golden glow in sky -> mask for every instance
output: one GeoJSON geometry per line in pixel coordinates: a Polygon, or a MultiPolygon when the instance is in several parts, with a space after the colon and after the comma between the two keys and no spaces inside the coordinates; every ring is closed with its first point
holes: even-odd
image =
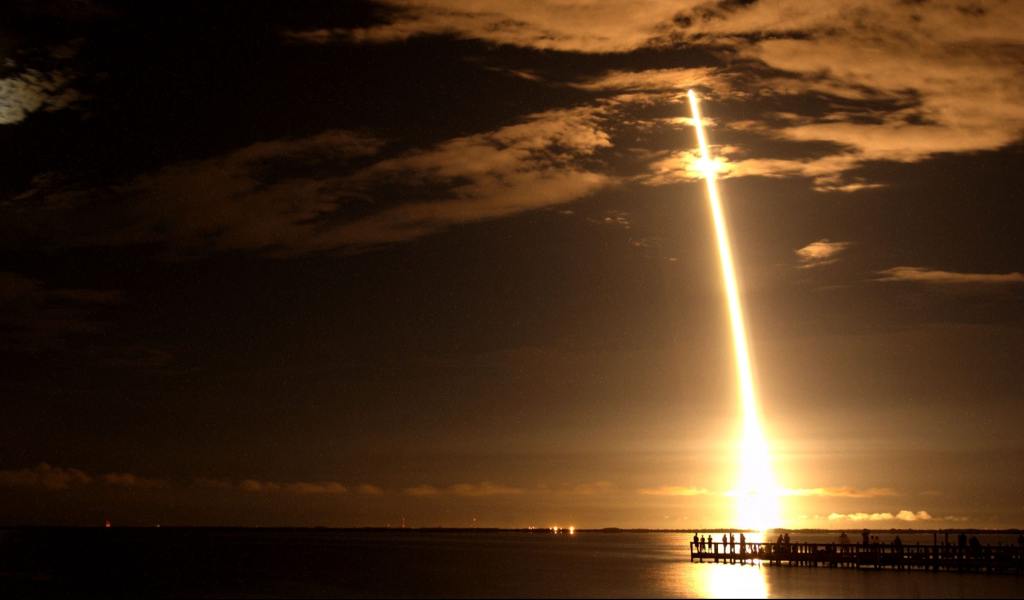
{"type": "Polygon", "coordinates": [[[701,158],[699,163],[705,179],[722,271],[727,301],[738,379],[742,419],[738,449],[738,475],[733,494],[737,501],[736,527],[761,530],[781,525],[780,501],[781,491],[776,482],[772,469],[769,449],[761,424],[747,338],[728,232],[717,184],[716,163],[712,158],[704,128],[698,99],[694,90],[689,90],[688,97],[701,158]]]}

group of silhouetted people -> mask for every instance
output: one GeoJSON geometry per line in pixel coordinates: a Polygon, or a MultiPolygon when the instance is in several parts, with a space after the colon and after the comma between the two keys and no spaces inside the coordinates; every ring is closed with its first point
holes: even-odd
{"type": "Polygon", "coordinates": [[[895,532],[883,542],[882,537],[864,528],[860,537],[861,544],[852,543],[850,535],[844,530],[833,541],[824,543],[792,543],[788,532],[779,533],[775,542],[748,544],[744,533],[723,533],[720,543],[711,536],[694,533],[691,546],[691,560],[708,560],[731,562],[763,561],[793,564],[827,564],[833,566],[875,565],[876,568],[889,567],[901,570],[919,568],[937,570],[979,570],[997,572],[1024,572],[1024,534],[1020,534],[1015,544],[1005,538],[987,546],[983,545],[976,535],[968,536],[967,532],[934,531],[932,546],[915,542],[913,535],[909,544],[905,546],[901,536],[895,532]],[[943,533],[945,539],[940,543],[939,533],[943,533]],[[951,539],[953,533],[959,533],[955,540],[951,539]]]}
{"type": "MultiPolygon", "coordinates": [[[[742,554],[746,552],[746,538],[744,532],[735,537],[732,533],[724,533],[721,541],[724,552],[730,553],[737,552],[742,554]]],[[[700,536],[695,532],[692,542],[698,552],[702,552],[712,549],[714,542],[711,536],[700,536]]]]}
{"type": "MultiPolygon", "coordinates": [[[[723,553],[746,553],[748,549],[745,534],[741,533],[736,535],[730,532],[722,535],[721,541],[723,553]]],[[[692,539],[693,547],[697,552],[718,551],[715,542],[710,534],[706,536],[695,533],[692,539]]],[[[983,547],[977,536],[969,536],[962,532],[958,534],[957,546],[964,551],[977,552],[983,547]]],[[[868,529],[864,529],[861,533],[862,545],[879,547],[883,545],[880,535],[872,535],[868,529]]],[[[784,549],[791,544],[789,532],[779,533],[776,543],[777,547],[784,549]]],[[[884,545],[890,545],[897,550],[902,549],[903,545],[900,535],[896,535],[891,542],[884,545]]],[[[839,536],[838,545],[845,546],[850,545],[850,538],[844,530],[839,536]]],[[[1021,534],[1017,541],[1018,546],[1024,547],[1024,534],[1021,534]]],[[[941,545],[949,546],[948,541],[941,545]]]]}

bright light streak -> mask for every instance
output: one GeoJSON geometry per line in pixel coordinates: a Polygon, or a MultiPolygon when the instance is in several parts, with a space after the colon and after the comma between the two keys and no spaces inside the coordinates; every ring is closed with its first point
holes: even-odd
{"type": "Polygon", "coordinates": [[[713,160],[704,130],[698,99],[694,90],[689,90],[688,97],[701,157],[699,164],[705,179],[708,199],[711,209],[727,300],[739,386],[742,416],[742,430],[739,449],[739,473],[734,493],[737,503],[737,527],[762,530],[781,525],[780,506],[780,490],[773,475],[768,447],[760,422],[746,331],[726,222],[717,184],[717,161],[713,160]]]}

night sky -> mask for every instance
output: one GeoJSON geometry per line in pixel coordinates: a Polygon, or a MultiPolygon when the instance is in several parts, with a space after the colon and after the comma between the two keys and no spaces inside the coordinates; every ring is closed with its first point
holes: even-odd
{"type": "Polygon", "coordinates": [[[790,527],[1006,527],[1024,524],[1024,4],[1011,0],[512,1],[390,0],[375,2],[22,2],[4,2],[0,17],[0,524],[399,526],[446,526],[708,527],[729,525],[737,413],[735,374],[719,268],[684,92],[692,86],[703,96],[736,254],[764,416],[790,527]]]}

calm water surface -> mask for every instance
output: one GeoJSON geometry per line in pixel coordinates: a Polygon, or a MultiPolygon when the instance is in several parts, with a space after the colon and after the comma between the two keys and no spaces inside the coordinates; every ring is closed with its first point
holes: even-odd
{"type": "MultiPolygon", "coordinates": [[[[863,571],[842,569],[690,563],[688,543],[693,534],[577,532],[574,536],[537,532],[461,532],[297,530],[67,529],[0,530],[0,597],[74,596],[135,597],[139,595],[173,597],[546,597],[1016,597],[1024,591],[1023,576],[918,572],[863,571]]],[[[793,541],[833,541],[833,535],[793,535],[793,541]]],[[[931,542],[932,536],[901,535],[905,543],[931,542]]],[[[1010,543],[1016,539],[991,537],[982,541],[1010,543]]]]}

